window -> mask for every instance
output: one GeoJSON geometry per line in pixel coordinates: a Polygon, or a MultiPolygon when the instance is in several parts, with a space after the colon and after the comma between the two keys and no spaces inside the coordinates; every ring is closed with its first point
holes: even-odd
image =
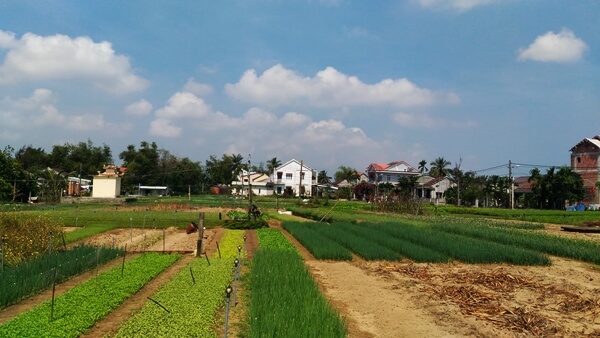
{"type": "Polygon", "coordinates": [[[292,173],[286,173],[286,180],[291,180],[292,178],[292,173]]]}
{"type": "Polygon", "coordinates": [[[283,173],[281,172],[277,172],[277,179],[280,180],[282,179],[283,173]]]}
{"type": "Polygon", "coordinates": [[[392,176],[388,175],[387,175],[386,179],[387,177],[387,182],[390,182],[391,181],[391,177],[392,176]]]}
{"type": "Polygon", "coordinates": [[[578,164],[581,163],[581,157],[577,157],[577,162],[578,164]]]}

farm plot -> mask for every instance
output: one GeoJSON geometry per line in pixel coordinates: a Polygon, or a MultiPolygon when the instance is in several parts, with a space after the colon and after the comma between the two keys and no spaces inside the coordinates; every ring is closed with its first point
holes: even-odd
{"type": "Polygon", "coordinates": [[[307,247],[314,255],[326,249],[327,243],[319,243],[318,237],[326,237],[328,241],[336,242],[347,249],[367,260],[380,260],[399,261],[401,254],[416,261],[433,262],[447,261],[453,259],[468,263],[508,263],[522,265],[550,265],[550,260],[546,256],[538,252],[511,245],[498,243],[471,237],[458,235],[436,230],[429,227],[418,227],[411,224],[387,223],[334,223],[330,225],[319,223],[304,223],[284,222],[282,226],[293,234],[299,235],[299,241],[306,243],[307,247]]]}
{"type": "MultiPolygon", "coordinates": [[[[600,335],[600,300],[597,283],[600,279],[600,270],[590,264],[556,257],[551,257],[552,265],[530,266],[513,265],[504,263],[466,264],[456,260],[441,264],[385,261],[367,261],[359,260],[347,261],[309,260],[305,261],[324,294],[348,322],[348,331],[350,337],[395,337],[402,336],[453,337],[525,337],[546,336],[569,337],[595,337],[600,335]]],[[[358,223],[352,226],[364,227],[366,223],[358,223]]],[[[594,241],[600,244],[600,237],[594,241]]]]}
{"type": "Polygon", "coordinates": [[[98,267],[106,262],[124,254],[123,250],[118,248],[104,247],[94,247],[81,245],[67,251],[48,253],[27,261],[23,261],[17,265],[10,266],[0,272],[0,309],[49,287],[53,284],[62,282],[76,275],[88,270],[98,267]]]}
{"type": "Polygon", "coordinates": [[[56,336],[65,337],[75,337],[82,333],[90,327],[99,319],[105,316],[159,273],[178,259],[179,255],[164,255],[153,253],[147,253],[127,262],[121,267],[114,268],[91,279],[64,293],[54,301],[47,301],[32,309],[21,314],[12,320],[0,326],[0,336],[7,337],[56,336]]]}
{"type": "Polygon", "coordinates": [[[250,312],[250,337],[272,337],[276,336],[295,337],[345,337],[347,332],[346,325],[337,311],[333,309],[321,293],[309,272],[306,268],[300,255],[278,229],[258,229],[257,233],[260,245],[260,249],[255,253],[252,264],[250,312]]]}
{"type": "Polygon", "coordinates": [[[176,275],[172,280],[161,288],[143,307],[141,311],[128,320],[119,330],[116,337],[183,337],[187,336],[206,337],[216,337],[215,329],[218,310],[223,303],[223,296],[226,286],[231,282],[234,267],[233,260],[241,253],[238,247],[242,245],[244,231],[238,230],[228,230],[222,238],[220,246],[220,257],[214,257],[210,260],[196,259],[191,262],[176,275]]]}

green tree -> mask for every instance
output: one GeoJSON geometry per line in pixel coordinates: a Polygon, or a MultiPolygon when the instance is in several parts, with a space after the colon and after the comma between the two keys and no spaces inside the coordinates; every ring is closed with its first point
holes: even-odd
{"type": "Polygon", "coordinates": [[[427,166],[427,161],[425,160],[421,160],[419,163],[418,168],[421,174],[424,174],[429,169],[425,166],[427,166]]]}
{"type": "Polygon", "coordinates": [[[566,201],[573,203],[581,201],[585,195],[585,188],[581,176],[568,167],[562,167],[556,170],[556,167],[550,167],[544,176],[540,173],[539,169],[535,168],[530,171],[529,183],[531,182],[533,199],[537,202],[537,207],[545,209],[563,209],[566,201]]]}
{"type": "Polygon", "coordinates": [[[39,173],[39,177],[41,182],[41,196],[44,201],[48,203],[60,203],[63,192],[66,190],[68,184],[67,181],[66,173],[57,171],[50,168],[48,168],[43,170],[39,173]]]}
{"type": "Polygon", "coordinates": [[[32,172],[38,172],[43,169],[47,168],[50,165],[49,160],[49,156],[44,149],[40,148],[35,148],[30,145],[26,145],[28,146],[24,146],[17,151],[15,155],[15,159],[20,163],[23,169],[32,172]]]}
{"type": "Polygon", "coordinates": [[[275,169],[280,166],[281,166],[282,163],[275,157],[274,157],[268,161],[267,162],[267,168],[270,174],[273,174],[275,169]]]}
{"type": "Polygon", "coordinates": [[[331,177],[328,176],[328,174],[326,170],[321,170],[318,174],[318,178],[317,182],[320,184],[327,184],[331,183],[331,177]]]}
{"type": "Polygon", "coordinates": [[[450,162],[446,160],[442,157],[437,157],[434,161],[430,163],[431,168],[430,169],[429,174],[436,178],[439,177],[443,177],[448,175],[449,171],[448,166],[452,165],[451,164],[450,162]]]}
{"type": "Polygon", "coordinates": [[[139,150],[133,145],[128,145],[126,150],[120,153],[119,157],[123,162],[123,166],[127,168],[126,174],[122,178],[122,190],[132,193],[138,191],[138,185],[161,185],[161,177],[159,165],[160,163],[160,153],[156,142],[149,143],[142,140],[139,150]]]}
{"type": "Polygon", "coordinates": [[[403,176],[398,179],[398,183],[395,189],[398,196],[405,198],[411,198],[416,196],[417,180],[417,176],[403,176]]]}
{"type": "Polygon", "coordinates": [[[335,181],[338,182],[343,180],[347,180],[350,183],[356,183],[356,182],[359,177],[359,175],[356,169],[347,166],[341,165],[335,173],[334,176],[335,181]]]}
{"type": "Polygon", "coordinates": [[[63,145],[55,145],[50,153],[48,166],[65,173],[69,173],[73,175],[80,175],[88,178],[102,170],[103,165],[113,164],[112,153],[110,149],[106,144],[101,147],[95,146],[88,138],[88,142],[80,142],[76,145],[67,143],[63,145]]]}

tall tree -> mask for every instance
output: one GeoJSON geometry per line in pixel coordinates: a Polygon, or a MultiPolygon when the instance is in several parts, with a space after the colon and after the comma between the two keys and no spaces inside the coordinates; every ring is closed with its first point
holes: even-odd
{"type": "Polygon", "coordinates": [[[334,176],[335,181],[338,182],[344,180],[346,180],[351,183],[355,183],[358,179],[359,175],[356,169],[347,166],[341,165],[335,173],[334,176]]]}
{"type": "Polygon", "coordinates": [[[139,150],[133,145],[128,145],[126,150],[120,153],[119,157],[123,162],[123,166],[127,168],[127,173],[123,176],[122,185],[122,189],[127,192],[138,192],[138,185],[161,185],[160,182],[161,177],[159,168],[160,154],[157,144],[155,142],[149,143],[142,140],[139,150]]]}
{"type": "Polygon", "coordinates": [[[568,167],[560,167],[557,172],[556,167],[552,167],[547,170],[546,175],[542,175],[537,168],[531,170],[529,180],[532,186],[532,193],[540,208],[549,209],[563,209],[565,201],[572,203],[580,201],[584,198],[585,192],[585,188],[581,176],[568,167]]]}
{"type": "Polygon", "coordinates": [[[49,167],[49,156],[44,149],[40,148],[35,148],[30,145],[26,145],[28,146],[24,146],[17,151],[15,155],[15,159],[20,163],[23,169],[32,172],[36,172],[45,168],[49,167]]]}
{"type": "Polygon", "coordinates": [[[420,173],[424,174],[429,169],[425,166],[427,166],[427,161],[425,160],[421,160],[419,163],[418,168],[420,172],[420,173]]]}
{"type": "Polygon", "coordinates": [[[435,177],[443,177],[448,175],[449,171],[448,167],[452,163],[446,160],[442,157],[437,157],[434,161],[430,163],[431,168],[429,174],[435,177]]]}
{"type": "Polygon", "coordinates": [[[269,171],[270,174],[272,174],[277,167],[281,166],[282,162],[275,157],[273,157],[273,158],[267,161],[267,167],[269,171]]]}
{"type": "Polygon", "coordinates": [[[317,182],[320,184],[329,184],[331,181],[331,177],[329,177],[327,171],[325,170],[321,170],[318,174],[318,178],[317,182]]]}

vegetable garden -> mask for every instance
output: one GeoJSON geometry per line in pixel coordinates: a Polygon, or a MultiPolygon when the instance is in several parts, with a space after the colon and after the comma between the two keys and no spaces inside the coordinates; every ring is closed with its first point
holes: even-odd
{"type": "MultiPolygon", "coordinates": [[[[334,211],[315,208],[305,210],[305,217],[328,220],[332,223],[294,221],[292,217],[282,217],[281,226],[288,234],[273,228],[262,228],[250,231],[257,238],[258,248],[250,261],[246,261],[247,230],[222,230],[225,218],[242,211],[226,213],[220,209],[206,213],[205,226],[208,232],[219,229],[222,236],[208,237],[216,246],[194,259],[176,254],[149,252],[142,254],[126,253],[123,247],[113,247],[107,239],[114,230],[175,228],[182,233],[191,219],[197,218],[199,208],[180,205],[169,207],[158,202],[141,206],[58,207],[54,210],[0,212],[0,235],[3,239],[3,262],[0,274],[0,308],[6,308],[40,292],[47,294],[46,300],[8,320],[0,320],[0,337],[46,336],[76,337],[86,333],[170,266],[177,268],[151,295],[143,299],[109,335],[119,337],[149,337],[182,336],[218,337],[227,329],[229,312],[235,314],[235,320],[245,322],[238,335],[252,337],[300,337],[313,336],[344,337],[357,330],[348,320],[349,314],[334,307],[311,269],[296,247],[285,236],[292,236],[322,264],[346,264],[380,272],[381,267],[418,274],[414,264],[429,266],[529,266],[542,269],[551,265],[556,256],[600,265],[600,242],[547,235],[540,224],[507,222],[449,216],[406,216],[370,213],[365,205],[351,204],[334,211]],[[87,271],[91,277],[55,297],[53,287],[87,271]],[[107,233],[106,246],[75,245],[78,240],[107,233]],[[233,289],[230,302],[225,291],[228,285],[233,289]],[[76,227],[74,232],[63,232],[62,226],[76,227]],[[246,309],[236,307],[238,301],[247,302],[246,309]],[[235,259],[244,267],[244,277],[235,259]],[[241,286],[245,295],[235,294],[241,286]],[[112,267],[103,267],[110,261],[112,267]]],[[[194,242],[197,235],[186,237],[194,242]]]]}

